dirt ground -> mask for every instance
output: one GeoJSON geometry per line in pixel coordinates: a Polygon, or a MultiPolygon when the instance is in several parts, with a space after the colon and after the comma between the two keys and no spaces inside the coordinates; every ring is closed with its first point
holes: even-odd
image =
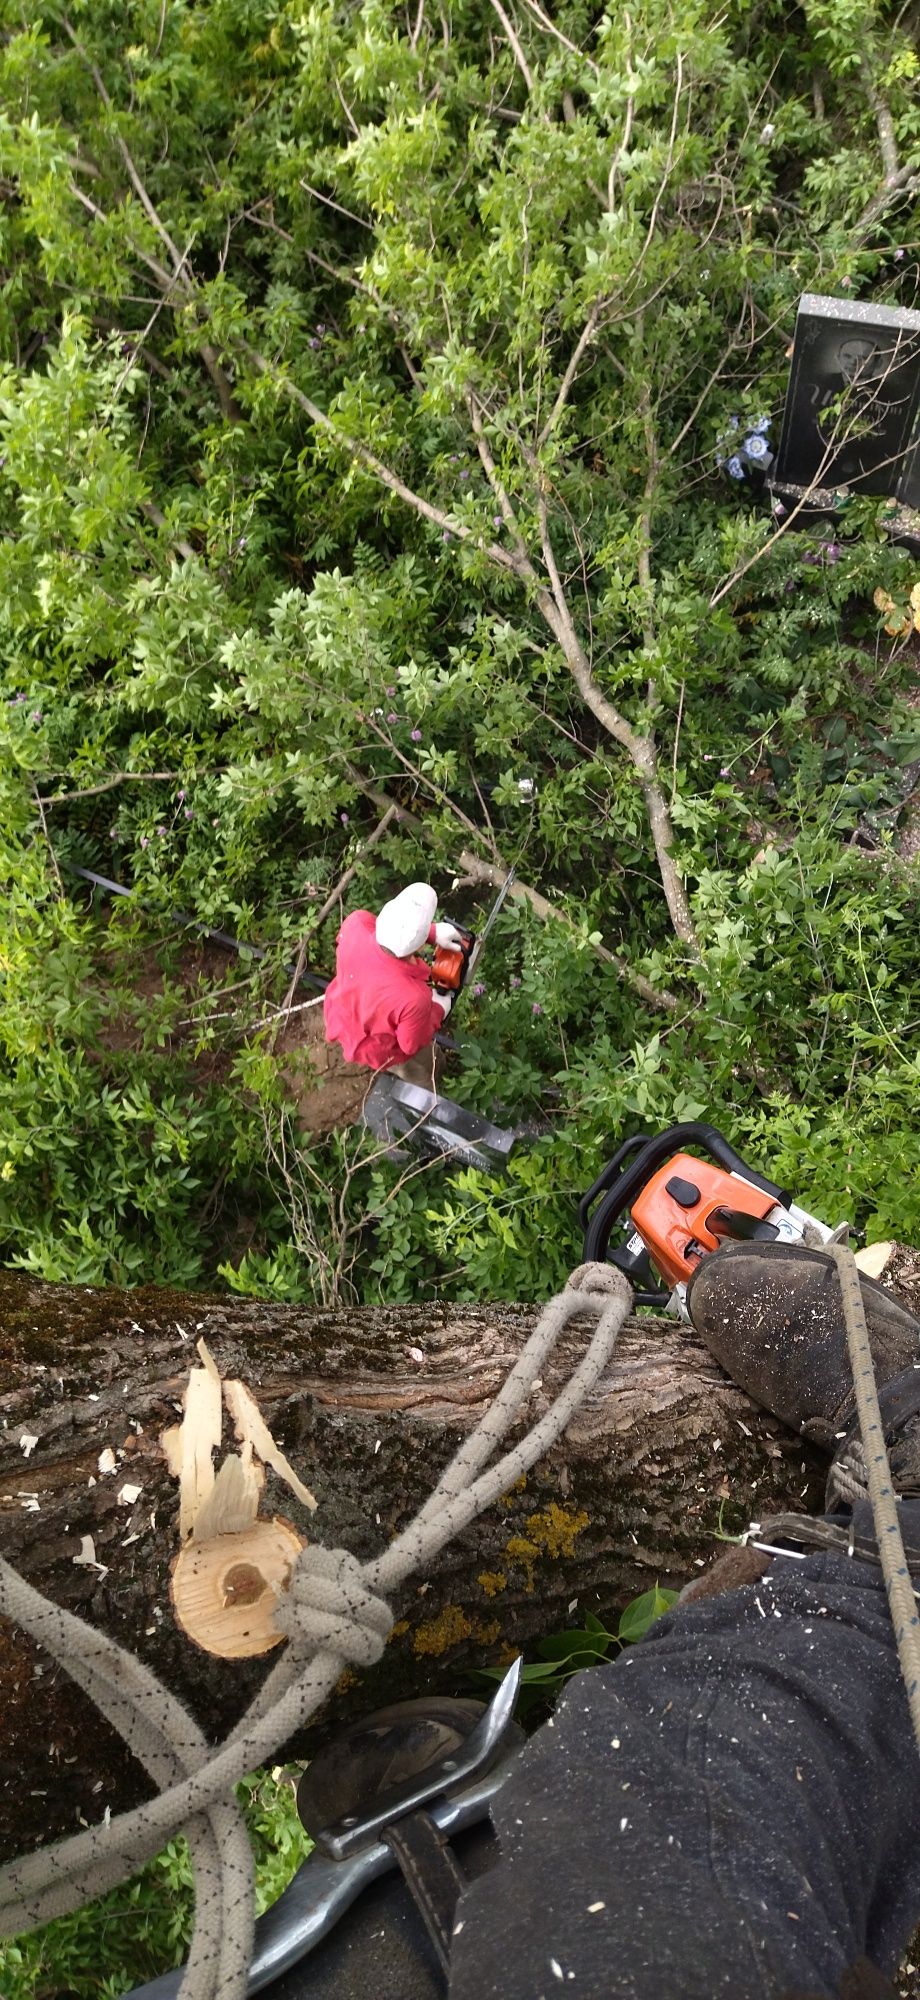
{"type": "Polygon", "coordinates": [[[298,1120],[303,1130],[319,1134],[360,1121],[365,1098],[374,1080],[373,1073],[361,1066],[346,1062],[338,1046],[325,1042],[322,1005],[316,1004],[291,1017],[285,1030],[277,1036],[276,1050],[283,1063],[285,1079],[298,1113],[298,1120]]]}

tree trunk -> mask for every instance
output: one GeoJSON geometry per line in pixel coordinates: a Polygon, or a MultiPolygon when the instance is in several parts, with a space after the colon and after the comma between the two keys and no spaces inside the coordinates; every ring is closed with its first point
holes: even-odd
{"type": "MultiPolygon", "coordinates": [[[[158,1440],[172,1422],[201,1335],[222,1370],[249,1382],[276,1437],[320,1502],[311,1516],[270,1473],[261,1512],[289,1517],[307,1536],[367,1558],[408,1522],[463,1433],[481,1416],[535,1321],[535,1309],[516,1306],[434,1306],[322,1311],[151,1289],[126,1293],[47,1285],[0,1271],[0,1552],[41,1590],[137,1651],[217,1737],[238,1717],[272,1660],[224,1662],[199,1651],[173,1623],[168,1568],[177,1550],[177,1493],[158,1440]],[[104,1449],[115,1454],[116,1471],[99,1471],[104,1449]],[[96,1568],[78,1559],[91,1536],[96,1568]],[[119,1497],[124,1486],[141,1489],[134,1503],[119,1497]]],[[[821,1462],[736,1390],[695,1340],[670,1320],[645,1315],[627,1323],[615,1365],[553,1453],[404,1592],[384,1660],[361,1681],[348,1674],[319,1727],[431,1687],[469,1689],[468,1669],[498,1662],[592,1610],[607,1619],[656,1579],[679,1586],[717,1551],[716,1528],[738,1529],[754,1514],[820,1504],[821,1462]]],[[[0,1854],[6,1856],[144,1795],[145,1779],[82,1696],[18,1631],[0,1621],[0,1854]]],[[[573,1332],[531,1406],[531,1419],[585,1338],[573,1332]]]]}

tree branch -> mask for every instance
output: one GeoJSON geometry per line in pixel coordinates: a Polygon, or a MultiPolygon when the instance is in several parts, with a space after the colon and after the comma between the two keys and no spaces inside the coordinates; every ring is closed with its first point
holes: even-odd
{"type": "Polygon", "coordinates": [[[470,527],[455,520],[443,510],[434,506],[410,488],[372,453],[369,448],[346,432],[286,376],[279,372],[267,358],[246,344],[241,343],[244,353],[258,372],[269,377],[302,408],[315,424],[322,429],[378,478],[385,487],[417,513],[457,539],[480,547],[492,561],[520,578],[522,571],[520,559],[495,542],[479,543],[470,527]]]}
{"type": "MultiPolygon", "coordinates": [[[[591,943],[590,947],[595,956],[613,968],[621,979],[652,1007],[659,1011],[677,1013],[683,1003],[667,989],[659,989],[620,956],[601,944],[591,943]]],[[[381,788],[366,780],[354,766],[346,762],[345,767],[353,785],[382,810],[393,807],[400,822],[428,846],[432,838],[423,820],[390,798],[381,788]]],[[[497,889],[502,886],[508,872],[508,863],[500,856],[489,863],[466,848],[457,855],[457,872],[463,874],[470,882],[497,889]]],[[[577,934],[577,926],[567,912],[557,907],[539,892],[517,878],[509,890],[509,899],[527,903],[542,920],[559,922],[577,934]]]]}
{"type": "Polygon", "coordinates": [[[499,0],[490,0],[493,10],[501,23],[517,64],[525,81],[529,95],[533,95],[535,88],[534,79],[526,61],[521,45],[513,25],[499,0]]]}
{"type": "Polygon", "coordinates": [[[354,878],[367,855],[382,838],[400,812],[395,800],[388,806],[377,825],[360,846],[354,860],[341,876],[313,919],[311,926],[302,938],[289,987],[282,1004],[282,1013],[291,1013],[293,999],[306,963],[307,954],[313,938],[354,878]]]}

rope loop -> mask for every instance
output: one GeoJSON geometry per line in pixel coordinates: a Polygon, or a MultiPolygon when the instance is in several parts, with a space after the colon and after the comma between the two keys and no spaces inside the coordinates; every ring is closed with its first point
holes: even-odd
{"type": "Polygon", "coordinates": [[[603,1294],[620,1298],[628,1310],[632,1302],[632,1292],[625,1274],[611,1264],[594,1261],[583,1263],[574,1269],[567,1280],[567,1290],[593,1294],[603,1294]]]}
{"type": "Polygon", "coordinates": [[[274,1620],[300,1658],[312,1658],[319,1652],[333,1652],[353,1666],[370,1667],[380,1658],[394,1621],[387,1603],[368,1588],[360,1563],[346,1550],[331,1550],[319,1544],[310,1544],[300,1554],[293,1565],[288,1590],[280,1596],[274,1620]]]}

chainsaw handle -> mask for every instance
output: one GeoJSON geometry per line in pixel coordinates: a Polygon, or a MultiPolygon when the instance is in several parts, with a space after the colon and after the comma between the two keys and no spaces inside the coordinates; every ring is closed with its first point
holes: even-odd
{"type": "Polygon", "coordinates": [[[598,1196],[609,1188],[617,1176],[623,1162],[631,1152],[638,1150],[650,1142],[648,1134],[638,1134],[624,1142],[604,1167],[600,1174],[586,1193],[581,1197],[578,1207],[578,1220],[583,1230],[587,1227],[589,1212],[598,1196]]]}
{"type": "Polygon", "coordinates": [[[610,1235],[615,1223],[631,1206],[652,1174],[665,1164],[671,1154],[694,1144],[729,1172],[738,1174],[785,1208],[790,1204],[790,1194],[749,1167],[719,1131],[710,1125],[691,1121],[673,1126],[653,1137],[637,1137],[623,1145],[580,1205],[579,1217],[584,1210],[585,1230],[583,1256],[585,1261],[605,1261],[610,1235]],[[588,1212],[597,1190],[606,1195],[589,1218],[588,1212]],[[630,1165],[623,1166],[632,1151],[637,1155],[630,1165]]]}

